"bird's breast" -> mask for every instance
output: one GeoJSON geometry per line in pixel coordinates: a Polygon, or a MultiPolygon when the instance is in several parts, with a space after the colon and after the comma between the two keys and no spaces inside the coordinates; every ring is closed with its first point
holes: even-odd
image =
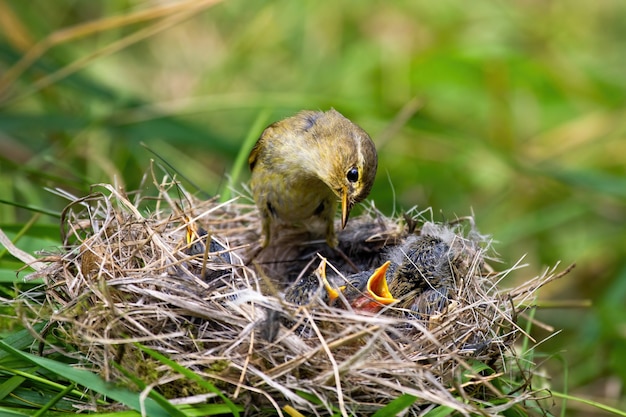
{"type": "Polygon", "coordinates": [[[272,211],[275,216],[286,222],[297,222],[305,220],[315,215],[321,215],[329,210],[333,213],[337,198],[326,184],[314,176],[297,174],[291,175],[277,175],[271,178],[266,178],[253,184],[255,198],[266,202],[272,207],[272,211]]]}

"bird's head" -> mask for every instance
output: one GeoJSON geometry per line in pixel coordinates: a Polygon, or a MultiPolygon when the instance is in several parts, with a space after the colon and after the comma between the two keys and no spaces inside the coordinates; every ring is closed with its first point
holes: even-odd
{"type": "Polygon", "coordinates": [[[315,147],[316,161],[314,161],[316,174],[337,196],[341,203],[341,225],[345,227],[351,210],[355,204],[365,199],[369,194],[374,182],[377,170],[377,152],[373,141],[365,131],[332,108],[326,112],[302,112],[297,115],[303,118],[303,126],[315,141],[311,143],[315,147]]]}

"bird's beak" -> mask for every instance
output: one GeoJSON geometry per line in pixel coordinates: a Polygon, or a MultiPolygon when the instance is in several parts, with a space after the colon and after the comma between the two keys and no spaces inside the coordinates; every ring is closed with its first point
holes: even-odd
{"type": "Polygon", "coordinates": [[[364,313],[370,313],[374,314],[381,310],[384,305],[388,305],[398,301],[392,295],[389,290],[386,278],[386,272],[391,262],[388,261],[380,267],[376,269],[368,279],[366,289],[366,293],[362,295],[352,302],[351,305],[355,310],[364,313]]]}
{"type": "Polygon", "coordinates": [[[369,278],[367,284],[367,292],[370,297],[376,301],[384,305],[388,305],[397,301],[389,291],[386,275],[387,270],[390,265],[390,261],[386,261],[381,267],[377,268],[369,278]]]}
{"type": "Polygon", "coordinates": [[[332,287],[327,278],[326,271],[326,261],[327,260],[323,259],[318,268],[316,272],[321,278],[325,289],[328,295],[331,302],[338,298],[341,291],[345,290],[345,287],[340,287],[336,289],[332,287]]]}
{"type": "Polygon", "coordinates": [[[341,199],[341,211],[342,213],[341,217],[341,221],[342,229],[346,226],[351,208],[351,207],[348,200],[348,191],[347,189],[343,189],[341,199]]]}

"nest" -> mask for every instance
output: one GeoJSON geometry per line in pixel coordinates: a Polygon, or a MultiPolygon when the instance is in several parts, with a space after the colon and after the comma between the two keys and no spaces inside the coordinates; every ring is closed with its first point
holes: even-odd
{"type": "Polygon", "coordinates": [[[226,202],[199,200],[187,194],[177,182],[166,179],[155,183],[155,195],[125,193],[108,184],[94,186],[94,193],[74,201],[65,209],[62,221],[64,251],[34,275],[45,280],[45,301],[37,319],[49,321],[47,334],[54,330],[58,348],[73,346],[84,364],[97,371],[107,380],[132,384],[126,373],[134,375],[170,399],[191,402],[222,401],[219,397],[145,353],[139,345],[161,353],[205,379],[246,410],[246,414],[284,413],[368,415],[404,394],[413,398],[407,412],[414,416],[440,404],[463,414],[496,415],[537,395],[528,382],[530,375],[519,366],[513,343],[522,332],[516,322],[538,288],[554,277],[554,271],[535,278],[516,290],[499,291],[497,284],[510,270],[496,272],[490,265],[490,241],[476,231],[471,218],[443,224],[433,223],[428,211],[413,210],[398,218],[387,218],[370,206],[363,215],[351,219],[346,229],[339,233],[340,250],[331,250],[312,230],[283,227],[271,246],[259,251],[259,216],[250,199],[242,196],[226,202]],[[454,260],[452,281],[445,302],[427,316],[416,317],[391,304],[374,314],[358,312],[345,302],[326,303],[314,295],[308,303],[292,303],[283,298],[290,285],[313,273],[323,259],[336,277],[348,277],[357,269],[375,268],[406,245],[407,240],[426,235],[437,236],[448,244],[454,260]],[[503,375],[511,382],[509,388],[493,381],[503,375]]]}

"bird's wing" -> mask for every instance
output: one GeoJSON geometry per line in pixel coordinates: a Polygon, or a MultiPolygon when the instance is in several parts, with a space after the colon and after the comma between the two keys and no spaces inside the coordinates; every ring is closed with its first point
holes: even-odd
{"type": "Polygon", "coordinates": [[[249,155],[248,160],[249,167],[252,172],[253,169],[256,164],[258,156],[261,149],[262,148],[263,136],[261,136],[257,141],[253,148],[252,149],[249,155]]]}

